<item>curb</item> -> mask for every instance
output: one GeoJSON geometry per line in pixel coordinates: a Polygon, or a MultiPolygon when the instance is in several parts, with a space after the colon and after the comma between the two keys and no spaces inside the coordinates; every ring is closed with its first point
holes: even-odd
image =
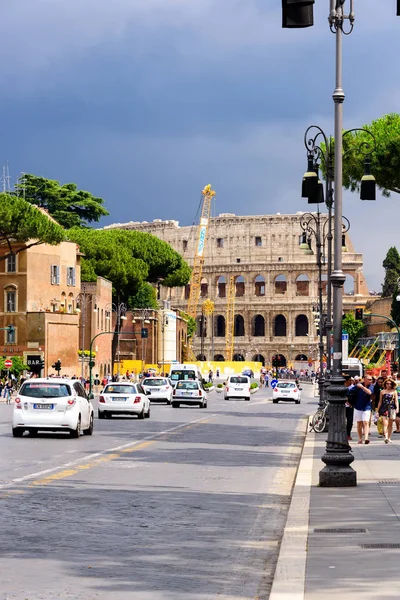
{"type": "Polygon", "coordinates": [[[305,594],[305,582],[309,521],[311,485],[314,454],[315,435],[306,435],[294,486],[292,497],[278,557],[272,588],[269,600],[304,600],[305,594]]]}

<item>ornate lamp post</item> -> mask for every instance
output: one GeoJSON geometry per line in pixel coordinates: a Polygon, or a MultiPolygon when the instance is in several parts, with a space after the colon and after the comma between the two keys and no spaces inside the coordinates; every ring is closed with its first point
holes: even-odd
{"type": "MultiPolygon", "coordinates": [[[[125,303],[121,303],[110,303],[106,305],[105,309],[106,319],[109,320],[111,319],[111,313],[115,312],[116,316],[116,323],[115,332],[117,336],[117,345],[116,354],[118,363],[117,372],[117,380],[119,380],[120,374],[120,334],[122,325],[122,321],[127,319],[126,315],[127,307],[125,303]]],[[[114,370],[114,361],[113,359],[113,372],[114,370]]]]}

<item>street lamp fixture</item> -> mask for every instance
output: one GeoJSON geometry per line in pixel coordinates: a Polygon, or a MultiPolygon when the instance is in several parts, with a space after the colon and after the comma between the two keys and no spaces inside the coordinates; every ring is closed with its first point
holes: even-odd
{"type": "Polygon", "coordinates": [[[309,248],[309,244],[307,240],[307,233],[304,231],[301,236],[301,242],[299,246],[300,249],[303,250],[308,250],[309,248]]]}
{"type": "Polygon", "coordinates": [[[318,192],[318,175],[315,171],[314,164],[314,156],[312,152],[309,152],[307,159],[308,164],[307,169],[303,177],[302,184],[302,192],[301,196],[304,198],[316,197],[318,192]]]}
{"type": "Polygon", "coordinates": [[[360,200],[367,200],[376,201],[376,182],[375,178],[371,173],[371,159],[369,155],[364,159],[364,174],[361,180],[360,193],[360,200]]]}

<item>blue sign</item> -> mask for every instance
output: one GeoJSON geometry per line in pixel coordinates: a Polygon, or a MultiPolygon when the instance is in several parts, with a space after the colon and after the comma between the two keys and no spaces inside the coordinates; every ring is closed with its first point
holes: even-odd
{"type": "Polygon", "coordinates": [[[278,380],[277,379],[273,379],[271,382],[271,387],[274,388],[275,388],[278,383],[278,380]]]}
{"type": "Polygon", "coordinates": [[[345,333],[342,333],[342,341],[346,341],[347,340],[348,342],[349,338],[349,334],[345,333]]]}

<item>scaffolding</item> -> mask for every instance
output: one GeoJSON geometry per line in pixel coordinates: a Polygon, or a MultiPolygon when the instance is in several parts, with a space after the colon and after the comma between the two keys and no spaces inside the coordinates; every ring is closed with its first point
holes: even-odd
{"type": "Polygon", "coordinates": [[[229,280],[228,295],[227,307],[226,330],[226,340],[225,361],[233,361],[234,345],[234,324],[235,302],[235,277],[231,276],[229,280]]]}

